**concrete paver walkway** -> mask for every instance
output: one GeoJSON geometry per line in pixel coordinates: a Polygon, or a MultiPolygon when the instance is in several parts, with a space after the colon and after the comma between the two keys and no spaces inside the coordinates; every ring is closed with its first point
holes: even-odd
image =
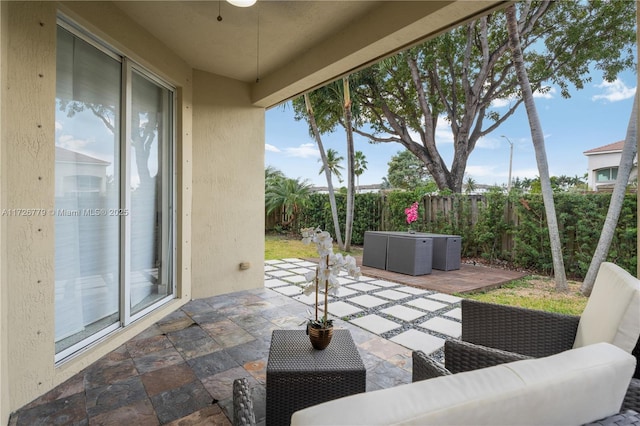
{"type": "MultiPolygon", "coordinates": [[[[328,296],[328,312],[332,315],[384,338],[413,350],[420,350],[440,358],[445,339],[450,338],[459,338],[461,333],[460,298],[449,294],[419,288],[364,275],[357,281],[345,275],[340,277],[341,286],[337,296],[328,296]]],[[[310,311],[315,304],[315,296],[305,296],[302,292],[305,285],[304,274],[315,269],[316,263],[303,259],[291,258],[265,261],[265,287],[310,305],[310,311]]],[[[324,297],[320,297],[319,303],[324,311],[324,297]]]]}

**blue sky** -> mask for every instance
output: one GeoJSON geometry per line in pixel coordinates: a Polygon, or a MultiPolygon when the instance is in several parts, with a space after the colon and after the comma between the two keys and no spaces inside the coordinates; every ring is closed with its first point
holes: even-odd
{"type": "MultiPolygon", "coordinates": [[[[545,146],[551,175],[583,176],[587,171],[587,158],[582,152],[604,145],[622,140],[625,136],[636,88],[636,77],[635,72],[627,71],[620,74],[617,81],[610,83],[603,82],[600,74],[592,75],[593,81],[580,90],[571,89],[571,99],[563,99],[555,86],[547,94],[536,97],[536,105],[545,137],[545,146]]],[[[539,176],[525,108],[522,104],[513,116],[497,129],[480,141],[470,156],[467,164],[466,175],[472,177],[478,184],[506,184],[508,179],[509,157],[509,143],[501,135],[505,136],[514,144],[512,177],[531,178],[539,176]]],[[[270,165],[282,171],[287,177],[307,180],[313,185],[326,186],[325,174],[319,175],[320,166],[318,149],[313,138],[309,136],[307,124],[303,121],[295,122],[292,106],[272,108],[266,112],[266,139],[265,166],[270,165]]],[[[364,152],[368,168],[360,177],[360,184],[379,184],[387,174],[388,163],[393,155],[404,149],[402,145],[395,143],[369,144],[366,138],[355,135],[355,149],[364,152]]],[[[451,133],[444,119],[440,119],[437,132],[437,147],[450,168],[453,151],[451,133]]],[[[333,148],[346,158],[346,141],[343,129],[338,129],[335,133],[322,136],[325,149],[333,148]]],[[[498,102],[493,107],[504,110],[498,102]]],[[[342,165],[346,171],[346,162],[342,165]]]]}

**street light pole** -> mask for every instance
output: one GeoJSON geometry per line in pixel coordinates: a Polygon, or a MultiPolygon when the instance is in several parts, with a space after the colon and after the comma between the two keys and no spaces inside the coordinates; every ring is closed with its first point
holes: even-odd
{"type": "Polygon", "coordinates": [[[510,150],[509,167],[508,178],[507,193],[510,193],[512,180],[512,168],[513,148],[513,144],[509,139],[509,138],[504,135],[501,135],[501,137],[505,138],[508,142],[510,145],[510,150]]]}

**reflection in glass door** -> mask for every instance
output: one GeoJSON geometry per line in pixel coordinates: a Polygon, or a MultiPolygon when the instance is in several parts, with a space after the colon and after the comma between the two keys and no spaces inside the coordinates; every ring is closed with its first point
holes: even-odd
{"type": "Polygon", "coordinates": [[[120,61],[104,53],[58,26],[57,61],[55,176],[55,319],[56,353],[72,347],[87,338],[118,326],[120,293],[119,280],[119,216],[107,214],[120,207],[120,177],[120,111],[121,65],[120,61]]]}
{"type": "Polygon", "coordinates": [[[55,333],[56,361],[61,360],[110,332],[128,324],[174,296],[173,264],[175,257],[173,243],[173,142],[174,91],[153,76],[91,39],[85,39],[78,29],[62,22],[58,28],[57,59],[55,191],[55,333]]]}
{"type": "Polygon", "coordinates": [[[171,180],[170,150],[172,98],[169,90],[147,78],[140,72],[133,70],[131,74],[131,103],[130,160],[131,179],[130,190],[130,231],[131,251],[130,274],[131,286],[129,295],[131,315],[135,315],[165,297],[171,294],[170,281],[171,273],[169,227],[171,206],[169,189],[171,180]]]}

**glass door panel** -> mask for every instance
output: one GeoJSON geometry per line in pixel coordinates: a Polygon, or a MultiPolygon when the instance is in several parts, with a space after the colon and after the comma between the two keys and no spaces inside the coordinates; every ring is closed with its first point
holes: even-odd
{"type": "Polygon", "coordinates": [[[57,55],[55,177],[55,330],[56,354],[119,322],[120,283],[119,278],[119,217],[113,213],[118,210],[120,199],[120,166],[119,162],[121,67],[120,62],[58,26],[57,55]]]}
{"type": "Polygon", "coordinates": [[[172,258],[170,245],[171,225],[171,174],[172,92],[133,69],[131,76],[131,96],[130,167],[131,172],[130,189],[130,247],[131,251],[130,272],[130,312],[134,315],[173,293],[171,275],[172,258]]]}

